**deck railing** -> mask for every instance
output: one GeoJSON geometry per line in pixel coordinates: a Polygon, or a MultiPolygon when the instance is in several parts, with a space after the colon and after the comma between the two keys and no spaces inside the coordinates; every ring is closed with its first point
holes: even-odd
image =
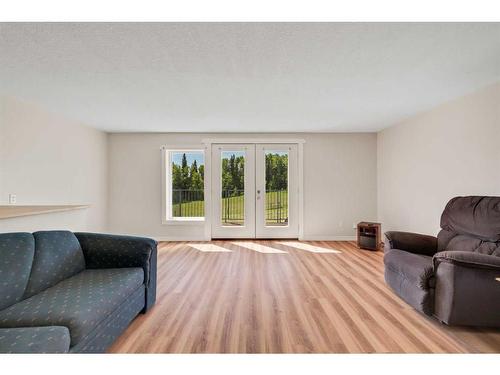
{"type": "Polygon", "coordinates": [[[235,190],[222,190],[221,215],[221,222],[226,225],[244,225],[244,213],[245,207],[244,194],[244,190],[235,189],[235,190]]]}
{"type": "MultiPolygon", "coordinates": [[[[172,189],[172,204],[173,208],[172,212],[174,217],[204,217],[204,190],[182,189],[172,189]]],[[[242,225],[244,221],[244,211],[245,207],[244,194],[244,190],[222,190],[221,219],[222,223],[229,225],[242,225]]],[[[267,190],[265,197],[266,225],[286,225],[288,222],[288,190],[267,190]]]]}
{"type": "Polygon", "coordinates": [[[288,190],[271,190],[266,192],[265,200],[266,222],[267,225],[284,225],[288,224],[288,190]]]}
{"type": "Polygon", "coordinates": [[[172,217],[204,217],[204,190],[186,189],[172,189],[172,217]]]}

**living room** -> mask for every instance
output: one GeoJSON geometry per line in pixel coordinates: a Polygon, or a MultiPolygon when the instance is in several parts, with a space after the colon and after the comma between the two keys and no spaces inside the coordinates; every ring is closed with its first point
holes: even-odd
{"type": "Polygon", "coordinates": [[[496,172],[500,163],[500,22],[0,22],[0,353],[39,353],[244,354],[491,353],[500,353],[500,175],[496,172]]]}

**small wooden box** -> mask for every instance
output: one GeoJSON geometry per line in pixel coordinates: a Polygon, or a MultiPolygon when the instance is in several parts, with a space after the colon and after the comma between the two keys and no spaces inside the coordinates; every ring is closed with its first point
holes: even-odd
{"type": "Polygon", "coordinates": [[[376,251],[381,247],[381,224],[372,222],[360,222],[357,226],[357,245],[360,249],[364,249],[376,251]]]}

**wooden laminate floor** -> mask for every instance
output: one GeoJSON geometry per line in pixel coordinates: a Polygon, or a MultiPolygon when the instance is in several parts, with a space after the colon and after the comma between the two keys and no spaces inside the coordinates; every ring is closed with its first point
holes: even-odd
{"type": "Polygon", "coordinates": [[[135,319],[126,331],[108,351],[116,353],[369,353],[455,353],[500,352],[500,330],[448,327],[418,313],[402,301],[385,285],[383,277],[383,253],[358,250],[352,242],[305,242],[277,241],[216,241],[208,243],[194,242],[165,242],[159,244],[157,303],[151,311],[135,319]]]}

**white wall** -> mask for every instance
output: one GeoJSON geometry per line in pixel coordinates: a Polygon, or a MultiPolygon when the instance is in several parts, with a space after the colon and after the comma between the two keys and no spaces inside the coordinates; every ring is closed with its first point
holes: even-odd
{"type": "Polygon", "coordinates": [[[17,194],[17,204],[91,204],[89,209],[60,213],[55,213],[11,219],[0,219],[0,232],[19,231],[32,231],[44,229],[60,229],[102,231],[106,230],[107,186],[107,137],[105,133],[68,120],[47,112],[37,106],[8,97],[0,97],[0,204],[8,204],[8,193],[17,194]]]}
{"type": "MultiPolygon", "coordinates": [[[[327,239],[355,235],[352,224],[362,220],[374,220],[376,216],[376,134],[267,134],[261,137],[292,138],[305,139],[304,150],[304,234],[306,239],[327,239]]],[[[109,228],[112,232],[147,235],[164,239],[203,239],[204,227],[198,227],[161,225],[161,156],[160,149],[161,145],[201,144],[203,138],[258,138],[257,134],[193,134],[181,133],[159,134],[129,134],[109,134],[109,228]]]]}
{"type": "Polygon", "coordinates": [[[500,195],[500,82],[403,122],[378,133],[377,142],[378,216],[383,225],[384,230],[405,230],[433,234],[438,233],[440,216],[445,205],[450,198],[460,195],[500,195]]]}
{"type": "MultiPolygon", "coordinates": [[[[268,134],[264,137],[305,138],[304,151],[304,235],[306,239],[327,239],[354,236],[352,224],[362,220],[380,220],[384,230],[405,230],[434,234],[438,232],[440,215],[447,201],[455,195],[500,195],[500,82],[374,134],[268,134]]],[[[64,228],[75,230],[108,231],[151,236],[166,239],[203,239],[204,227],[161,225],[161,162],[160,147],[165,144],[201,144],[203,138],[257,138],[257,134],[189,134],[185,133],[155,134],[107,134],[46,112],[34,105],[6,97],[0,97],[0,204],[7,204],[9,192],[17,195],[19,204],[92,204],[88,210],[0,220],[0,232],[64,228]]]]}

